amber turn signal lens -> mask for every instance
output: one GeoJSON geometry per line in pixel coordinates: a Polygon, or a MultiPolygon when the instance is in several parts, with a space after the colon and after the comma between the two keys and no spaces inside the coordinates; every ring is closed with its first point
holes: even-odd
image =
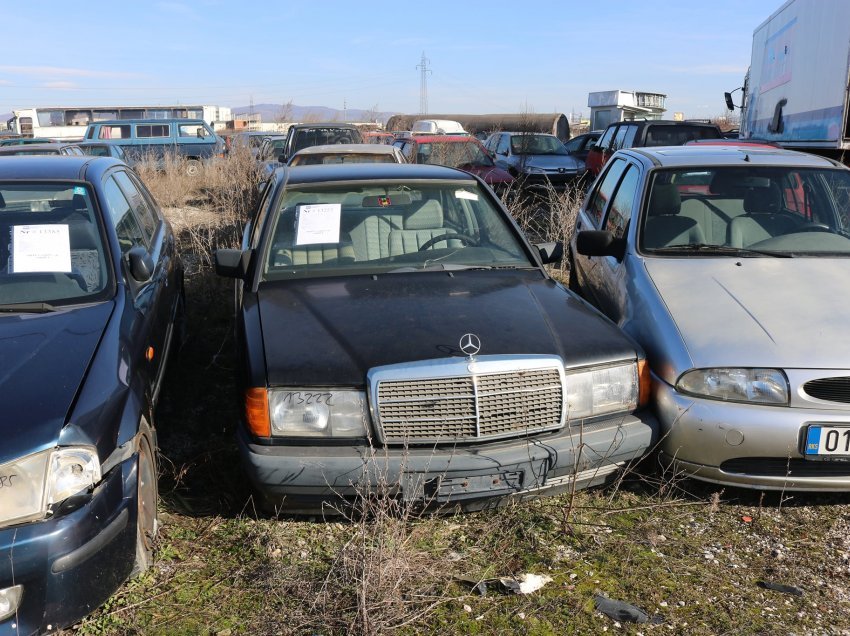
{"type": "Polygon", "coordinates": [[[154,357],[155,351],[153,347],[148,347],[146,351],[146,359],[149,363],[150,362],[152,361],[154,357]]]}
{"type": "Polygon", "coordinates": [[[255,436],[262,437],[271,437],[267,389],[263,388],[250,388],[245,390],[245,415],[248,428],[255,436]]]}
{"type": "Polygon", "coordinates": [[[638,407],[644,407],[649,403],[651,395],[651,378],[649,365],[646,359],[639,359],[638,362],[639,400],[638,407]]]}

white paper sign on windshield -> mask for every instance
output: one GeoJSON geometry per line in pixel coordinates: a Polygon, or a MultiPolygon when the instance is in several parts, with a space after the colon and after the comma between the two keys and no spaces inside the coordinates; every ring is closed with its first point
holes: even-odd
{"type": "Polygon", "coordinates": [[[12,227],[12,269],[14,273],[55,272],[68,273],[72,272],[69,233],[68,224],[49,224],[45,225],[18,225],[12,227]]]}
{"type": "Polygon", "coordinates": [[[295,245],[307,245],[329,243],[339,243],[340,231],[341,204],[309,204],[298,206],[297,211],[295,245]]]}

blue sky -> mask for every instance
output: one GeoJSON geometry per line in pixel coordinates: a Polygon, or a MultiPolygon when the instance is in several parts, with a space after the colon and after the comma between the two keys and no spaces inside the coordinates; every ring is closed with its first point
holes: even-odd
{"type": "Polygon", "coordinates": [[[725,112],[722,92],[740,86],[748,65],[753,30],[783,4],[783,0],[696,0],[624,2],[613,0],[418,2],[325,2],[169,0],[138,3],[92,0],[78,5],[46,0],[26,11],[18,4],[3,11],[3,53],[0,57],[0,113],[20,107],[197,103],[242,106],[254,102],[357,108],[414,113],[419,111],[420,76],[417,68],[423,50],[430,62],[428,100],[429,112],[587,112],[587,92],[618,89],[667,93],[668,114],[679,110],[689,117],[711,117],[725,112]]]}

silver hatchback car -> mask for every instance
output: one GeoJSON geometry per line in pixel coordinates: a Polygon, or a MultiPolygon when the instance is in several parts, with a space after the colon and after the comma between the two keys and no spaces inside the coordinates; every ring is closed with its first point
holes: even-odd
{"type": "Polygon", "coordinates": [[[777,490],[850,490],[850,169],[830,160],[768,146],[730,144],[638,149],[617,152],[592,187],[580,211],[571,248],[571,286],[610,317],[645,348],[652,372],[654,401],[662,428],[661,460],[698,478],[722,484],[777,490]]]}

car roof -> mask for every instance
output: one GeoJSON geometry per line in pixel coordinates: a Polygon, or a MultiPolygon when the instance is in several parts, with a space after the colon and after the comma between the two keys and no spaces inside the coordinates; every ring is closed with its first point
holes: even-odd
{"type": "Polygon", "coordinates": [[[329,145],[312,146],[301,149],[294,154],[298,155],[319,154],[340,154],[351,153],[374,154],[394,154],[394,147],[386,144],[327,144],[329,145]]]}
{"type": "Polygon", "coordinates": [[[88,123],[88,126],[99,125],[143,124],[158,124],[173,123],[171,122],[193,124],[206,123],[203,119],[193,118],[177,118],[149,119],[140,118],[138,119],[128,119],[106,120],[101,120],[88,123]]]}
{"type": "Polygon", "coordinates": [[[610,123],[606,129],[619,125],[636,125],[640,127],[649,125],[658,126],[687,126],[698,127],[719,128],[716,124],[702,121],[676,120],[661,120],[650,119],[646,120],[626,120],[610,123]]]}
{"type": "Polygon", "coordinates": [[[13,155],[16,153],[29,152],[43,150],[54,150],[58,151],[59,149],[79,145],[77,142],[49,142],[45,143],[12,145],[0,147],[0,154],[8,154],[13,155]]]}
{"type": "Polygon", "coordinates": [[[731,145],[690,145],[634,148],[619,151],[615,154],[626,154],[648,161],[657,167],[700,166],[704,167],[727,166],[755,166],[788,165],[803,167],[838,167],[842,165],[826,158],[776,147],[764,146],[729,144],[731,145]]]}
{"type": "MultiPolygon", "coordinates": [[[[411,139],[417,143],[468,143],[472,142],[477,144],[481,143],[477,139],[470,135],[417,135],[411,139]]],[[[405,139],[405,141],[410,141],[412,140],[405,139]]]]}
{"type": "Polygon", "coordinates": [[[286,185],[348,181],[403,180],[447,180],[468,181],[476,179],[468,173],[448,167],[426,164],[366,163],[348,163],[286,167],[281,167],[276,170],[286,172],[286,185]]]}
{"type": "Polygon", "coordinates": [[[91,169],[99,173],[114,165],[123,166],[122,162],[109,157],[97,157],[89,155],[76,156],[41,155],[39,156],[20,156],[8,157],[0,160],[0,180],[11,180],[26,179],[39,180],[43,179],[70,180],[82,180],[91,169]]]}
{"type": "Polygon", "coordinates": [[[333,128],[358,129],[356,125],[337,122],[319,122],[315,123],[306,123],[294,124],[290,126],[290,129],[297,128],[295,129],[310,128],[333,128]]]}

